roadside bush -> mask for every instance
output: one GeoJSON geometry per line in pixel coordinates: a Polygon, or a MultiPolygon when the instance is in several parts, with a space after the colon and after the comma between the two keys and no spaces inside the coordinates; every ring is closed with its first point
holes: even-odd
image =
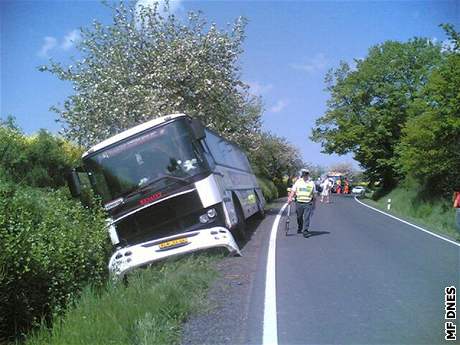
{"type": "Polygon", "coordinates": [[[66,185],[65,175],[68,170],[78,164],[82,150],[59,137],[55,136],[44,130],[40,130],[35,136],[26,136],[21,133],[19,129],[3,124],[0,127],[0,167],[11,180],[18,183],[36,187],[48,187],[57,188],[66,185]]]}
{"type": "Polygon", "coordinates": [[[67,192],[63,190],[48,192],[35,188],[19,186],[0,178],[0,242],[2,246],[0,253],[0,338],[16,336],[40,322],[43,317],[48,322],[53,314],[57,314],[90,282],[97,284],[105,280],[108,251],[107,237],[103,212],[97,208],[91,211],[85,208],[78,202],[69,198],[67,192]]]}
{"type": "Polygon", "coordinates": [[[281,179],[283,180],[278,180],[274,181],[274,184],[276,188],[277,192],[277,197],[283,197],[287,196],[287,188],[288,186],[286,178],[281,179]]]}
{"type": "Polygon", "coordinates": [[[257,179],[258,183],[262,190],[264,197],[265,198],[267,202],[275,199],[278,198],[278,192],[277,188],[273,182],[273,181],[267,179],[262,177],[257,177],[257,179]]]}

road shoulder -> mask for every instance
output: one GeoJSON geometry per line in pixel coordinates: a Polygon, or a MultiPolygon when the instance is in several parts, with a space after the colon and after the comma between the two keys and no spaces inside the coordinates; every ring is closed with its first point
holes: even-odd
{"type": "Polygon", "coordinates": [[[387,216],[409,225],[433,236],[441,239],[451,243],[455,245],[460,246],[460,237],[455,237],[450,234],[440,230],[418,219],[404,215],[400,213],[393,210],[389,210],[385,209],[382,205],[374,201],[369,199],[365,199],[354,197],[355,201],[377,212],[379,212],[387,216]]]}
{"type": "Polygon", "coordinates": [[[188,319],[183,328],[181,344],[185,345],[196,344],[247,344],[248,332],[248,327],[253,323],[249,321],[251,298],[255,278],[257,271],[266,269],[260,256],[266,256],[266,244],[278,207],[277,203],[267,210],[267,215],[263,221],[250,220],[249,227],[253,232],[250,240],[242,250],[243,257],[227,257],[216,263],[216,269],[220,274],[208,292],[208,305],[205,311],[194,315],[188,319]]]}

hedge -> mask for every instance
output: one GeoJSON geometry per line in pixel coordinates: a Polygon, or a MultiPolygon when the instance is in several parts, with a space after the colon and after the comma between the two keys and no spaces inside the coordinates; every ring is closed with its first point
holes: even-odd
{"type": "Polygon", "coordinates": [[[67,171],[78,164],[80,158],[83,150],[59,137],[55,136],[44,130],[40,130],[35,136],[26,136],[20,132],[20,130],[3,125],[0,125],[0,167],[11,181],[18,183],[36,187],[50,187],[57,188],[66,185],[65,176],[67,171]]]}
{"type": "Polygon", "coordinates": [[[0,242],[2,246],[0,253],[0,339],[15,336],[44,320],[50,320],[53,314],[58,314],[72,301],[89,282],[96,284],[105,280],[107,276],[107,260],[109,249],[105,227],[105,216],[99,208],[89,210],[76,201],[70,198],[66,190],[46,191],[25,186],[18,186],[5,180],[0,173],[0,242]]]}

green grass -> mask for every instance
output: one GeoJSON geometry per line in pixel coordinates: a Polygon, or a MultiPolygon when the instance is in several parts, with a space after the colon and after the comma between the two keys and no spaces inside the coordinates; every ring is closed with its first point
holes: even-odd
{"type": "Polygon", "coordinates": [[[456,230],[455,223],[455,212],[449,200],[438,200],[430,202],[422,201],[418,196],[416,188],[404,187],[398,187],[390,193],[376,201],[365,199],[363,201],[370,205],[378,208],[386,212],[413,222],[418,225],[424,227],[433,232],[444,235],[459,240],[460,238],[459,234],[456,230]],[[391,211],[387,210],[387,199],[391,199],[391,211]]]}
{"type": "Polygon", "coordinates": [[[101,291],[96,291],[91,288],[87,288],[77,302],[68,310],[64,316],[56,319],[51,330],[43,326],[26,340],[25,345],[80,345],[123,345],[134,344],[138,345],[157,344],[176,344],[180,341],[181,326],[190,313],[195,312],[206,306],[206,290],[217,274],[212,264],[217,257],[201,254],[168,261],[144,270],[138,270],[130,275],[127,283],[119,282],[107,284],[106,288],[101,291]]]}

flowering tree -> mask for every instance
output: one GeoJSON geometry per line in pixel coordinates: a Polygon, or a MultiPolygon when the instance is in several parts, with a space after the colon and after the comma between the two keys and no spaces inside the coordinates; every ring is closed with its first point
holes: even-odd
{"type": "Polygon", "coordinates": [[[301,168],[306,167],[306,163],[303,162],[299,150],[287,141],[285,137],[280,137],[271,133],[262,133],[256,136],[257,149],[250,152],[250,157],[257,174],[273,180],[277,185],[281,185],[285,177],[291,178],[297,174],[301,168]]]}
{"type": "Polygon", "coordinates": [[[39,70],[51,72],[63,80],[72,82],[75,92],[64,103],[62,107],[51,108],[59,114],[65,136],[83,145],[91,145],[128,128],[156,117],[171,113],[184,112],[197,118],[226,137],[239,143],[247,150],[251,149],[253,135],[259,131],[261,107],[259,99],[249,94],[247,85],[240,81],[240,69],[237,63],[242,50],[246,21],[239,17],[228,30],[219,30],[215,24],[208,25],[199,13],[190,12],[185,24],[168,11],[159,11],[158,7],[136,7],[121,3],[113,8],[113,23],[106,25],[95,21],[92,26],[81,30],[82,39],[77,45],[82,57],[72,65],[66,66],[52,61],[48,66],[42,66],[39,70]]]}

